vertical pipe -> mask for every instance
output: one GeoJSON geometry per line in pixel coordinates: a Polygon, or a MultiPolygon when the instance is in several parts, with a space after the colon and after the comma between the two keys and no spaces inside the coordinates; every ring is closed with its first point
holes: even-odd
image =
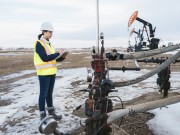
{"type": "Polygon", "coordinates": [[[98,55],[99,53],[99,0],[97,0],[97,32],[96,37],[97,35],[96,39],[96,43],[98,48],[98,55]]]}

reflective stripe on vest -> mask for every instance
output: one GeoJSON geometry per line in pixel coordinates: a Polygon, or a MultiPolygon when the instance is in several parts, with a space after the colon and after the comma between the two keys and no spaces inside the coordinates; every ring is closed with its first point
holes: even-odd
{"type": "Polygon", "coordinates": [[[56,67],[56,63],[51,63],[47,64],[43,64],[34,66],[36,67],[36,70],[45,69],[49,68],[53,68],[56,67]]]}

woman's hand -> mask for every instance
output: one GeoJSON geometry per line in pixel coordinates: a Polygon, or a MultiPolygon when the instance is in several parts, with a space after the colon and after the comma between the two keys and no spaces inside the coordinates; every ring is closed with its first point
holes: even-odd
{"type": "Polygon", "coordinates": [[[61,57],[66,58],[66,57],[68,54],[68,52],[66,50],[64,53],[63,52],[61,57]]]}
{"type": "Polygon", "coordinates": [[[61,56],[60,57],[66,58],[67,54],[68,56],[68,52],[69,51],[61,50],[59,52],[61,56]]]}

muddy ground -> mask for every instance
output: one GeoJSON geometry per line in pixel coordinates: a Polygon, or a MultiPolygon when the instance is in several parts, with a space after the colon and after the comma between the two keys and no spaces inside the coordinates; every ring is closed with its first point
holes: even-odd
{"type": "MultiPolygon", "coordinates": [[[[120,127],[118,126],[121,119],[116,121],[112,123],[112,126],[113,130],[112,135],[153,135],[153,133],[149,128],[146,123],[146,122],[154,117],[154,114],[152,114],[148,112],[144,113],[140,113],[132,115],[134,116],[129,115],[124,117],[120,127]]],[[[22,51],[20,55],[0,55],[0,77],[11,74],[26,70],[34,70],[33,59],[33,52],[31,51],[22,51]]],[[[69,54],[65,61],[64,61],[58,65],[58,69],[76,68],[81,67],[91,67],[90,63],[92,59],[91,60],[90,51],[88,50],[84,50],[82,51],[74,51],[69,54]]],[[[125,102],[124,103],[125,106],[131,105],[157,100],[163,97],[161,96],[163,95],[159,95],[156,93],[150,93],[141,96],[135,99],[125,102]]],[[[8,84],[22,79],[31,77],[36,75],[36,73],[31,73],[22,76],[5,80],[1,80],[0,83],[0,92],[7,92],[11,89],[8,84]]],[[[126,60],[128,61],[113,61],[115,62],[110,61],[109,64],[111,66],[116,66],[123,67],[121,66],[135,67],[134,61],[130,60],[126,60]]],[[[150,69],[154,68],[158,65],[156,64],[151,64],[139,63],[141,68],[150,69]]],[[[177,64],[172,64],[171,67],[172,71],[175,71],[180,72],[180,63],[175,63],[177,64]]],[[[80,117],[85,117],[83,109],[81,109],[75,112],[74,113],[74,114],[80,117]]],[[[74,131],[73,130],[73,135],[82,135],[84,130],[85,129],[81,128],[74,131]]],[[[12,103],[11,102],[11,101],[0,100],[0,106],[5,106],[12,103]]],[[[169,96],[173,96],[178,94],[180,93],[170,93],[169,96]]],[[[78,85],[79,82],[75,82],[75,83],[71,85],[78,85]]],[[[115,109],[117,108],[122,105],[118,105],[113,108],[115,109]]],[[[33,111],[33,109],[37,109],[37,107],[35,108],[30,109],[30,111],[33,111]]],[[[13,125],[14,122],[11,122],[8,124],[13,125]]],[[[10,53],[8,52],[0,52],[0,54],[3,53],[10,53]]],[[[165,55],[163,55],[158,55],[158,57],[161,57],[165,55]]]]}

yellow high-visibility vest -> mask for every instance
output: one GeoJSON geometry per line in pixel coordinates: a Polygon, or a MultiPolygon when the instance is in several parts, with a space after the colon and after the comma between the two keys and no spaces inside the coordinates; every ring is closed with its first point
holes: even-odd
{"type": "Polygon", "coordinates": [[[34,64],[36,69],[37,75],[52,75],[56,74],[57,69],[56,64],[56,60],[54,60],[47,62],[43,62],[39,55],[36,52],[36,46],[37,42],[40,42],[42,46],[43,46],[45,50],[47,55],[53,54],[55,53],[55,49],[52,44],[51,46],[46,43],[45,42],[41,40],[37,40],[34,45],[34,64]]]}

